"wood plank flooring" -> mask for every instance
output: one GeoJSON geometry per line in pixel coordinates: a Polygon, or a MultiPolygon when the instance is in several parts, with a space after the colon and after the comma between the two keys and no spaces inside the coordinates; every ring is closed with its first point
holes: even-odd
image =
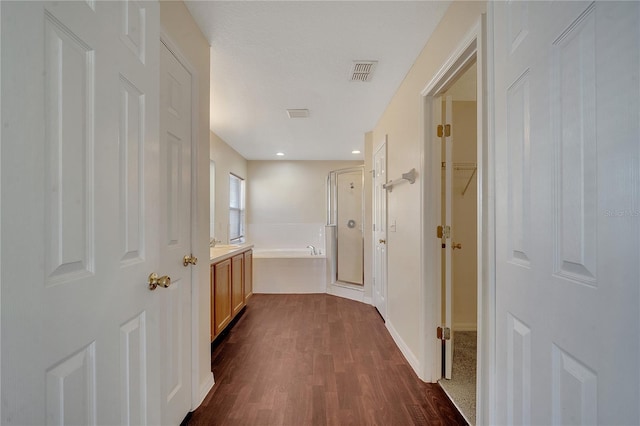
{"type": "Polygon", "coordinates": [[[268,295],[256,294],[250,298],[245,312],[226,338],[215,349],[212,355],[212,366],[216,384],[203,403],[188,420],[189,425],[463,425],[465,421],[437,384],[426,384],[419,380],[392,340],[376,310],[371,306],[325,294],[289,295],[268,295]]]}

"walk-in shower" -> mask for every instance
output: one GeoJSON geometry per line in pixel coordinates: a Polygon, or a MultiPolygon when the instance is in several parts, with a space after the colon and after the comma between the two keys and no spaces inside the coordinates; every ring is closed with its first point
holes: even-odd
{"type": "Polygon", "coordinates": [[[364,243],[363,239],[364,201],[364,166],[360,166],[330,171],[327,180],[327,233],[327,253],[330,263],[330,272],[331,283],[345,284],[363,286],[364,280],[364,243]]]}

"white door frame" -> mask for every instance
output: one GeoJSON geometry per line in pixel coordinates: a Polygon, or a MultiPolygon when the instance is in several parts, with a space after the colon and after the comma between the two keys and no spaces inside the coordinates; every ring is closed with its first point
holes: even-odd
{"type": "MultiPolygon", "coordinates": [[[[1,101],[0,103],[0,154],[2,151],[2,147],[3,143],[2,136],[2,112],[1,101]]],[[[2,43],[0,43],[0,93],[2,93],[2,79],[1,75],[2,65],[2,49],[1,47],[2,43]]],[[[2,395],[2,385],[1,387],[2,380],[1,355],[0,356],[0,395],[2,395]]],[[[1,277],[0,279],[0,307],[1,307],[2,289],[2,282],[1,277]]],[[[0,33],[1,35],[2,9],[0,4],[0,33]]],[[[0,259],[2,254],[1,245],[2,238],[0,230],[0,259]]],[[[0,419],[2,419],[2,404],[0,404],[0,419]]],[[[1,261],[0,263],[0,276],[2,276],[1,272],[2,270],[1,261]]],[[[1,208],[0,206],[0,222],[1,224],[1,208]]],[[[0,190],[0,205],[1,207],[1,192],[0,190]]],[[[1,342],[0,345],[0,355],[2,353],[1,346],[1,342]]],[[[0,321],[0,330],[2,329],[1,320],[0,321]]],[[[0,178],[0,188],[2,187],[0,178]]],[[[1,319],[1,308],[0,309],[0,317],[1,319]]],[[[0,156],[0,165],[1,163],[1,154],[0,156]]],[[[0,341],[2,341],[0,332],[0,341]]],[[[0,171],[0,175],[1,177],[1,169],[0,171]]]]}
{"type": "MultiPolygon", "coordinates": [[[[378,274],[380,269],[377,263],[378,259],[376,246],[377,228],[371,230],[372,234],[372,250],[373,272],[372,302],[373,306],[377,308],[376,301],[376,294],[375,287],[379,280],[378,274]]],[[[383,312],[378,311],[385,322],[388,317],[387,289],[388,287],[388,251],[385,250],[383,262],[385,263],[384,271],[386,276],[384,277],[382,290],[383,302],[383,312]]],[[[373,149],[372,164],[374,168],[377,166],[375,160],[377,153],[384,148],[385,175],[386,175],[387,153],[387,141],[388,137],[386,134],[384,140],[373,149]]],[[[377,214],[375,209],[377,208],[376,200],[378,195],[376,185],[375,169],[372,177],[373,183],[372,188],[373,192],[372,196],[373,200],[373,219],[375,220],[377,214]]],[[[388,210],[388,203],[385,199],[384,207],[385,225],[386,229],[385,234],[388,240],[387,214],[388,210]]],[[[377,227],[381,225],[377,223],[373,225],[377,227]]],[[[387,197],[386,190],[383,195],[387,197]]]]}
{"type": "MultiPolygon", "coordinates": [[[[198,233],[197,200],[197,190],[199,186],[197,168],[197,159],[199,155],[197,139],[199,122],[199,103],[198,74],[195,67],[191,64],[181,52],[178,46],[168,34],[165,28],[161,26],[161,41],[191,75],[191,178],[191,194],[190,198],[191,206],[191,253],[196,252],[195,248],[198,233]]],[[[195,410],[203,401],[214,383],[213,372],[209,373],[210,377],[201,388],[200,384],[201,373],[199,369],[198,343],[200,336],[200,329],[198,303],[200,296],[199,292],[198,277],[200,276],[199,269],[209,265],[208,259],[200,259],[200,263],[194,266],[191,281],[191,361],[191,411],[195,410]]]]}
{"type": "Polygon", "coordinates": [[[488,117],[490,97],[485,95],[490,87],[487,54],[490,50],[487,45],[487,20],[483,13],[421,93],[423,100],[423,143],[421,159],[425,178],[421,180],[422,235],[421,256],[421,274],[423,284],[421,288],[421,338],[422,378],[429,382],[436,382],[441,376],[442,355],[440,342],[436,337],[436,328],[441,322],[441,250],[435,232],[441,220],[441,159],[437,155],[440,151],[440,138],[436,137],[436,131],[432,120],[433,99],[448,88],[474,58],[477,62],[477,151],[478,249],[478,341],[476,405],[476,418],[478,424],[490,423],[492,396],[494,391],[495,351],[494,343],[495,329],[495,265],[494,246],[493,163],[488,135],[490,131],[488,117]]]}

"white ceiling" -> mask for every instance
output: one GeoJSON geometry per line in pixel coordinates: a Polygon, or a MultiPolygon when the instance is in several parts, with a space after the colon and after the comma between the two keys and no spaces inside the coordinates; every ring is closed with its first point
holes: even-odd
{"type": "Polygon", "coordinates": [[[372,130],[408,71],[443,15],[450,2],[416,1],[186,1],[186,5],[211,45],[211,129],[247,159],[332,160],[363,159],[363,154],[353,155],[352,150],[363,150],[364,133],[372,130]],[[349,72],[353,60],[378,60],[371,82],[350,82],[349,72]],[[285,109],[309,109],[310,117],[305,119],[289,119],[285,109]],[[276,152],[285,152],[285,157],[276,157],[276,152]]]}

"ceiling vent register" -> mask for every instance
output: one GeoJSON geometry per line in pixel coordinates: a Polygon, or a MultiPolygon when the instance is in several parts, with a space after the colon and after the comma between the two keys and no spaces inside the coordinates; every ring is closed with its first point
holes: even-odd
{"type": "Polygon", "coordinates": [[[307,109],[287,109],[287,113],[289,118],[308,118],[309,116],[309,110],[307,109]]]}
{"type": "Polygon", "coordinates": [[[378,61],[354,61],[351,68],[349,75],[350,75],[350,81],[354,81],[367,82],[371,80],[378,61]]]}

